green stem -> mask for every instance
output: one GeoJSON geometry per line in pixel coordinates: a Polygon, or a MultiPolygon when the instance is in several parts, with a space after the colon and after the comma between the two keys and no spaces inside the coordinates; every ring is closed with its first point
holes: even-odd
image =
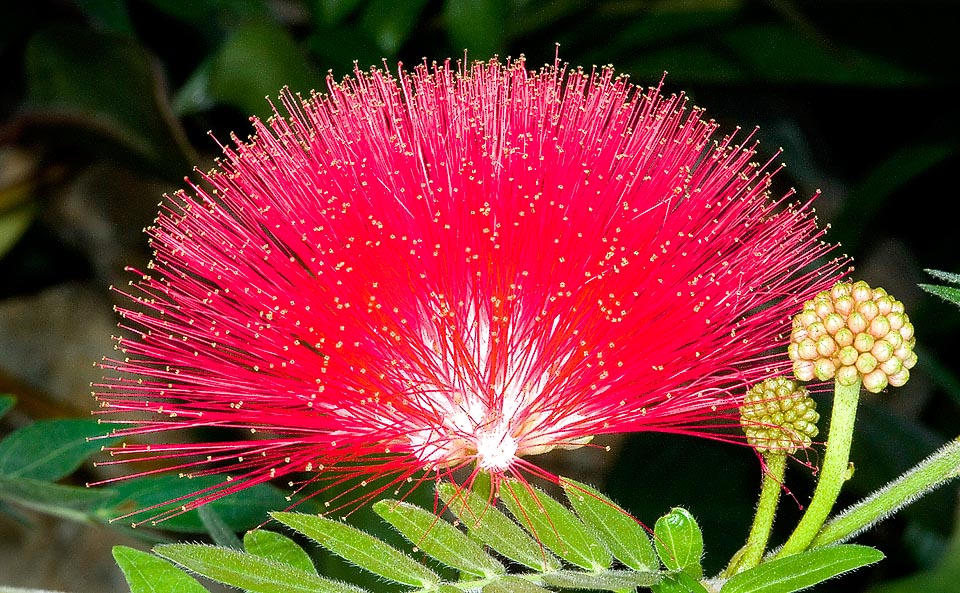
{"type": "Polygon", "coordinates": [[[808,548],[820,530],[833,507],[848,473],[849,457],[861,385],[859,378],[852,386],[843,386],[835,381],[833,406],[825,454],[818,481],[811,502],[797,526],[780,551],[777,557],[783,557],[798,553],[808,548]]]}
{"type": "Polygon", "coordinates": [[[782,484],[786,466],[787,456],[784,452],[770,452],[765,457],[767,470],[764,474],[761,492],[756,511],[753,524],[741,557],[735,568],[735,572],[740,572],[758,565],[767,546],[782,488],[782,484]]]}
{"type": "Polygon", "coordinates": [[[920,497],[953,479],[960,477],[960,438],[949,442],[923,461],[866,498],[837,515],[825,524],[809,547],[819,547],[841,542],[851,538],[891,515],[920,497]]]}
{"type": "Polygon", "coordinates": [[[728,565],[720,575],[724,578],[728,578],[759,564],[766,547],[772,527],[782,488],[782,484],[786,466],[787,455],[782,452],[767,452],[765,456],[766,469],[764,473],[761,491],[750,533],[745,544],[731,559],[728,565]]]}

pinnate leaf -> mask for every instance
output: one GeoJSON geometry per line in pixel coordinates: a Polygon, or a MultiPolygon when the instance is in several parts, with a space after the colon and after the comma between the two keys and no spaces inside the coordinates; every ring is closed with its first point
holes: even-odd
{"type": "Polygon", "coordinates": [[[157,554],[212,580],[254,593],[356,593],[364,590],[354,586],[320,577],[313,573],[297,569],[281,562],[226,548],[195,544],[163,544],[153,548],[157,554]]]}
{"type": "Polygon", "coordinates": [[[951,273],[943,271],[932,269],[925,269],[926,272],[934,277],[949,283],[960,285],[960,274],[951,273]]]}
{"type": "Polygon", "coordinates": [[[100,450],[109,440],[87,440],[104,434],[104,429],[94,420],[88,419],[68,418],[36,421],[15,431],[0,442],[0,476],[56,481],[72,473],[92,454],[100,450]]]}
{"type": "Polygon", "coordinates": [[[655,538],[655,547],[662,563],[670,570],[682,571],[697,579],[702,576],[702,568],[700,563],[704,548],[702,533],[696,521],[689,512],[681,508],[675,508],[657,520],[654,530],[655,538]]]}
{"type": "Polygon", "coordinates": [[[114,495],[111,491],[103,489],[93,489],[25,478],[10,478],[0,475],[0,500],[10,501],[42,512],[77,521],[88,521],[98,516],[97,507],[114,495]]]}
{"type": "Polygon", "coordinates": [[[602,537],[604,542],[617,559],[627,566],[639,571],[655,570],[659,568],[659,563],[651,541],[643,527],[624,510],[594,488],[585,484],[564,477],[561,483],[570,502],[580,519],[602,537]]]}
{"type": "Polygon", "coordinates": [[[955,305],[960,306],[960,274],[955,274],[937,270],[927,269],[926,272],[938,279],[958,286],[951,286],[924,284],[918,285],[925,291],[955,305]]]}
{"type": "Polygon", "coordinates": [[[560,568],[560,563],[549,551],[545,550],[521,528],[486,499],[466,489],[447,483],[439,486],[438,490],[442,500],[467,528],[471,536],[479,540],[510,560],[537,571],[552,571],[560,568]]]}
{"type": "Polygon", "coordinates": [[[510,480],[501,483],[501,497],[505,505],[517,521],[528,528],[540,542],[559,556],[573,564],[589,570],[602,570],[611,566],[612,560],[610,553],[592,531],[588,528],[569,510],[545,493],[521,482],[510,480]]]}
{"type": "Polygon", "coordinates": [[[271,517],[315,541],[335,554],[377,575],[395,582],[416,587],[427,587],[435,585],[439,580],[438,576],[429,569],[383,541],[343,522],[313,515],[285,512],[274,512],[271,517]]]}
{"type": "Polygon", "coordinates": [[[121,570],[132,593],[208,593],[207,589],[191,576],[173,565],[169,562],[155,555],[124,546],[115,546],[112,550],[113,557],[121,570]]]}
{"type": "Polygon", "coordinates": [[[932,285],[926,284],[921,284],[920,287],[924,290],[942,299],[955,305],[960,306],[960,288],[956,288],[947,286],[932,285]]]}
{"type": "Polygon", "coordinates": [[[844,544],[816,549],[765,562],[756,567],[736,575],[727,581],[720,593],[790,593],[807,588],[839,575],[880,561],[885,557],[880,551],[868,546],[844,544]]]}
{"type": "MultiPolygon", "coordinates": [[[[221,476],[200,476],[189,478],[171,474],[149,475],[127,479],[111,484],[110,490],[113,494],[97,512],[104,521],[128,513],[134,509],[145,509],[182,496],[188,496],[200,490],[215,487],[224,481],[221,476]]],[[[266,513],[275,508],[289,506],[285,491],[270,484],[259,484],[245,489],[243,496],[227,496],[207,504],[232,531],[241,532],[255,527],[261,523],[266,513]]],[[[197,511],[193,510],[164,519],[162,523],[163,530],[192,533],[205,533],[207,529],[197,511]]],[[[309,509],[309,501],[304,507],[309,509]]]]}
{"type": "Polygon", "coordinates": [[[454,526],[440,519],[434,514],[422,508],[404,502],[384,500],[374,504],[374,511],[388,522],[422,551],[444,564],[466,573],[482,577],[489,577],[506,572],[505,566],[485,552],[481,546],[454,526]]]}
{"type": "Polygon", "coordinates": [[[291,566],[300,570],[316,573],[316,568],[308,553],[294,541],[284,535],[270,531],[258,529],[245,533],[243,540],[243,546],[248,553],[265,558],[271,559],[291,566]]]}

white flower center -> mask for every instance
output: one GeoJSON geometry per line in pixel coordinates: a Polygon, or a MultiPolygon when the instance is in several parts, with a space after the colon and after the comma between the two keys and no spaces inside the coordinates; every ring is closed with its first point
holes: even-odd
{"type": "Polygon", "coordinates": [[[557,447],[579,446],[588,441],[589,437],[571,437],[564,431],[584,418],[573,410],[563,414],[549,413],[538,409],[537,402],[552,377],[548,371],[532,371],[531,366],[540,359],[524,345],[513,345],[523,356],[508,356],[506,372],[486,376],[465,371],[464,367],[489,371],[492,342],[488,321],[471,310],[459,336],[439,335],[434,324],[424,322],[422,340],[436,356],[427,385],[418,373],[412,371],[407,378],[410,385],[423,385],[415,397],[426,412],[424,422],[411,422],[406,439],[412,453],[421,460],[437,467],[448,467],[473,460],[484,471],[507,472],[518,456],[543,453],[557,447]],[[473,352],[476,361],[467,365],[453,353],[473,352]],[[453,347],[453,341],[460,345],[460,349],[453,347]]]}
{"type": "Polygon", "coordinates": [[[482,469],[492,471],[504,471],[508,469],[516,456],[518,444],[516,439],[502,430],[498,430],[491,433],[481,434],[475,443],[476,449],[477,465],[482,469]]]}

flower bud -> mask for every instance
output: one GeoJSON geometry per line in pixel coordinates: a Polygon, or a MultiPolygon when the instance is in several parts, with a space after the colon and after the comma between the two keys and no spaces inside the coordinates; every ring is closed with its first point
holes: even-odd
{"type": "MultiPolygon", "coordinates": [[[[810,381],[818,377],[814,363],[810,361],[798,359],[795,359],[793,365],[794,374],[800,381],[810,381]]],[[[828,377],[820,380],[826,380],[830,377],[828,377]]]]}
{"type": "Polygon", "coordinates": [[[842,385],[850,386],[860,379],[867,390],[876,393],[890,385],[901,386],[909,377],[909,371],[916,363],[914,328],[904,310],[903,304],[892,297],[882,288],[872,289],[865,281],[840,283],[804,303],[803,309],[793,320],[788,356],[794,361],[794,372],[798,379],[806,381],[814,377],[820,380],[836,379],[842,385]]]}
{"type": "Polygon", "coordinates": [[[819,414],[816,410],[816,402],[809,396],[809,392],[796,381],[783,377],[775,377],[754,385],[746,394],[741,409],[741,424],[750,444],[760,453],[775,452],[791,454],[802,448],[807,448],[819,432],[816,424],[819,419],[819,414]]]}

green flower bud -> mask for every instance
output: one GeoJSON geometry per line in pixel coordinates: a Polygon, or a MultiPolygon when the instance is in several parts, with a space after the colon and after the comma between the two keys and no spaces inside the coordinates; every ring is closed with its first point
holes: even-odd
{"type": "Polygon", "coordinates": [[[776,452],[786,454],[793,454],[799,449],[809,447],[819,431],[816,425],[820,415],[816,410],[816,402],[809,396],[809,392],[796,381],[785,377],[776,377],[764,381],[753,386],[746,394],[741,409],[741,424],[749,442],[759,453],[776,452]]]}

